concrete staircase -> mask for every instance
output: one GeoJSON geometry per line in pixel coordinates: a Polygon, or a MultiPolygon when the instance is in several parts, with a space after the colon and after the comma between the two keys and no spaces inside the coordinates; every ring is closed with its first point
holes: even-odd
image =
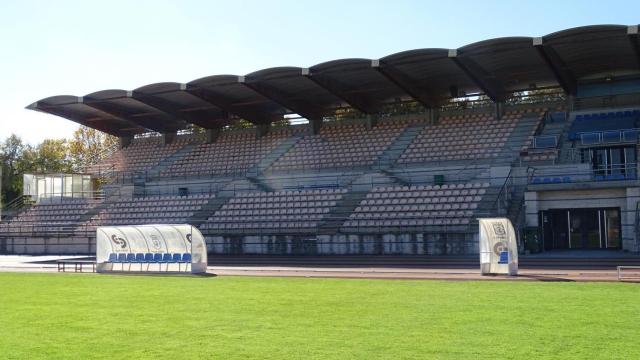
{"type": "Polygon", "coordinates": [[[169,156],[165,158],[161,161],[155,166],[148,171],[148,177],[152,178],[156,178],[160,177],[160,174],[176,161],[182,158],[192,151],[198,144],[187,144],[169,156]]]}
{"type": "Polygon", "coordinates": [[[318,235],[330,235],[339,233],[342,226],[351,213],[358,207],[360,203],[366,196],[367,192],[356,191],[358,192],[351,191],[343,195],[343,197],[325,218],[318,226],[318,235]]]}
{"type": "Polygon", "coordinates": [[[474,217],[492,217],[499,216],[501,217],[507,215],[504,213],[500,213],[497,208],[496,201],[500,195],[501,187],[490,186],[492,187],[487,188],[485,195],[483,195],[477,208],[474,217]]]}
{"type": "Polygon", "coordinates": [[[275,149],[268,154],[259,162],[255,165],[250,168],[247,172],[248,174],[253,176],[257,176],[263,172],[267,169],[281,157],[286,153],[299,141],[304,137],[302,134],[294,134],[281,142],[275,149]]]}
{"type": "Polygon", "coordinates": [[[262,191],[269,192],[273,191],[275,190],[271,187],[259,177],[257,176],[252,176],[248,175],[247,174],[246,179],[253,184],[259,189],[262,191]]]}
{"type": "Polygon", "coordinates": [[[387,169],[393,166],[402,154],[424,128],[424,124],[417,124],[406,127],[403,131],[386,150],[382,153],[378,159],[379,169],[387,169]]]}
{"type": "Polygon", "coordinates": [[[492,165],[511,165],[514,161],[518,159],[522,146],[525,145],[528,136],[530,136],[531,132],[538,123],[538,114],[533,115],[528,115],[520,119],[509,136],[497,158],[492,163],[492,165]]]}
{"type": "Polygon", "coordinates": [[[200,210],[196,211],[193,216],[188,219],[188,223],[195,226],[199,226],[208,220],[207,219],[224,205],[228,202],[231,197],[228,193],[221,192],[221,193],[210,199],[207,203],[202,206],[200,210]]]}
{"type": "Polygon", "coordinates": [[[511,220],[513,225],[517,232],[524,224],[520,223],[522,218],[521,214],[525,211],[524,206],[524,194],[526,190],[527,186],[525,185],[518,185],[514,186],[509,207],[508,207],[506,216],[511,220]]]}

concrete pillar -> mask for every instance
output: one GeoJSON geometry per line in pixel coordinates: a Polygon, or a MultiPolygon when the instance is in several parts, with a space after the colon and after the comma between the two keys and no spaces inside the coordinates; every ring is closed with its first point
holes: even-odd
{"type": "Polygon", "coordinates": [[[379,117],[377,114],[368,114],[366,118],[366,126],[367,130],[371,130],[373,127],[377,126],[379,117]]]}
{"type": "Polygon", "coordinates": [[[206,129],[206,139],[207,143],[213,143],[217,140],[221,133],[221,128],[215,128],[211,129],[206,129]]]}
{"type": "Polygon", "coordinates": [[[171,144],[175,139],[177,135],[176,132],[166,132],[168,133],[163,133],[162,136],[163,144],[166,145],[171,144]]]}
{"type": "Polygon", "coordinates": [[[495,115],[496,119],[501,119],[504,113],[504,103],[502,102],[495,102],[495,115]]]}
{"type": "Polygon", "coordinates": [[[123,136],[119,137],[119,145],[120,149],[124,148],[131,144],[133,138],[129,136],[123,136]]]}
{"type": "Polygon", "coordinates": [[[575,104],[575,95],[569,94],[566,98],[566,103],[567,111],[569,112],[574,110],[575,104]]]}
{"type": "Polygon", "coordinates": [[[439,112],[437,108],[430,108],[428,109],[427,110],[427,123],[431,125],[435,125],[438,124],[439,120],[439,112]]]}
{"type": "Polygon", "coordinates": [[[271,124],[269,123],[265,123],[267,124],[256,124],[256,137],[259,138],[260,138],[264,136],[269,132],[271,124]]]}
{"type": "Polygon", "coordinates": [[[309,119],[312,129],[312,133],[315,135],[319,134],[323,124],[323,120],[321,119],[309,119]]]}

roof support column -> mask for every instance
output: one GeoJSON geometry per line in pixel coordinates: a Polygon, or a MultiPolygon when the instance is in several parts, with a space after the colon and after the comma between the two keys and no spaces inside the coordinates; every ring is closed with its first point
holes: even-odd
{"type": "Polygon", "coordinates": [[[168,145],[172,143],[175,139],[177,135],[177,133],[175,132],[166,132],[162,133],[162,135],[163,145],[168,145]]]}
{"type": "Polygon", "coordinates": [[[219,137],[221,133],[221,128],[209,128],[211,129],[206,129],[206,139],[207,143],[215,143],[216,141],[219,137]]]}
{"type": "Polygon", "coordinates": [[[501,120],[504,114],[504,103],[502,102],[496,102],[494,103],[495,109],[495,115],[496,119],[501,120]]]}
{"type": "Polygon", "coordinates": [[[437,108],[428,108],[427,111],[427,123],[431,125],[436,125],[438,124],[439,116],[439,112],[437,108]]]}
{"type": "Polygon", "coordinates": [[[575,106],[575,95],[569,94],[568,96],[567,94],[566,101],[567,111],[570,112],[574,110],[575,106]]]}
{"type": "Polygon", "coordinates": [[[256,138],[261,138],[269,133],[271,125],[270,123],[259,123],[261,124],[256,124],[256,138]]]}
{"type": "Polygon", "coordinates": [[[627,34],[629,41],[631,47],[636,56],[637,63],[639,70],[640,68],[640,43],[639,26],[637,25],[627,26],[627,34]]]}
{"type": "Polygon", "coordinates": [[[315,135],[319,134],[323,124],[323,120],[321,119],[309,119],[310,125],[311,123],[312,133],[315,135]]]}
{"type": "Polygon", "coordinates": [[[370,130],[376,126],[377,126],[379,118],[380,117],[376,114],[368,114],[366,118],[366,126],[367,130],[370,130]]]}
{"type": "Polygon", "coordinates": [[[131,136],[121,136],[119,137],[118,138],[119,144],[119,148],[122,149],[130,145],[132,141],[133,137],[131,136]]]}

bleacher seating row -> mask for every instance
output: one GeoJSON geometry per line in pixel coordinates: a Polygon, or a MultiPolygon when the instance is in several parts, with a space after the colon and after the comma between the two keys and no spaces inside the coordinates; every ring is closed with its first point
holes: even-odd
{"type": "Polygon", "coordinates": [[[224,230],[265,229],[315,229],[323,219],[337,204],[346,192],[346,189],[325,189],[323,190],[281,191],[265,193],[251,192],[238,194],[215,212],[200,229],[217,231],[224,230]]]}
{"type": "Polygon", "coordinates": [[[247,132],[236,134],[229,132],[225,132],[217,139],[215,143],[198,145],[184,157],[179,159],[162,172],[162,176],[184,176],[223,175],[246,172],[248,168],[256,164],[265,156],[272,151],[285,139],[294,133],[289,129],[281,129],[272,132],[261,138],[257,139],[254,133],[247,132]]]}
{"type": "Polygon", "coordinates": [[[187,223],[191,217],[207,203],[210,199],[209,195],[198,194],[193,196],[157,196],[138,198],[119,199],[108,203],[106,207],[97,214],[92,217],[86,224],[91,228],[108,225],[135,225],[143,223],[159,223],[176,224],[187,223]]]}
{"type": "Polygon", "coordinates": [[[319,135],[307,135],[295,144],[293,148],[276,161],[271,170],[275,171],[301,169],[309,169],[363,166],[371,165],[404,129],[411,122],[407,121],[399,121],[380,124],[368,131],[363,124],[358,124],[342,126],[329,126],[322,128],[319,135]]]}
{"type": "Polygon", "coordinates": [[[506,140],[513,130],[522,114],[509,114],[503,119],[498,120],[488,114],[477,114],[449,117],[441,117],[439,125],[426,126],[399,158],[398,163],[405,164],[409,163],[451,160],[461,160],[495,158],[501,152],[506,140]]]}

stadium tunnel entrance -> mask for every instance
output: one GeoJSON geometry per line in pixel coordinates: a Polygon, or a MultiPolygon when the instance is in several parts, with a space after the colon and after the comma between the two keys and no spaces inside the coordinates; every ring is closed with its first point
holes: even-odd
{"type": "Polygon", "coordinates": [[[584,249],[621,249],[621,229],[620,208],[583,208],[579,209],[557,209],[540,211],[540,222],[542,229],[542,242],[544,251],[556,250],[584,249]]]}

